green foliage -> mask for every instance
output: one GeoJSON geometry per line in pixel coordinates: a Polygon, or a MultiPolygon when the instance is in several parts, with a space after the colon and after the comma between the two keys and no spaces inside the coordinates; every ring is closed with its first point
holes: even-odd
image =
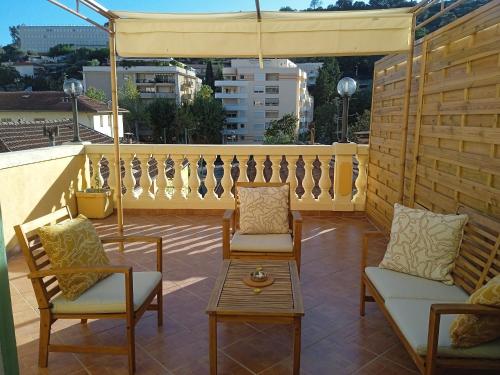
{"type": "Polygon", "coordinates": [[[271,121],[264,135],[264,144],[291,144],[295,142],[298,124],[298,118],[293,114],[285,114],[283,117],[277,120],[271,121]]]}
{"type": "Polygon", "coordinates": [[[10,45],[3,46],[0,50],[0,62],[6,62],[10,61],[15,62],[19,60],[24,57],[24,53],[20,50],[19,50],[17,46],[12,44],[8,44],[10,45]]]}
{"type": "Polygon", "coordinates": [[[5,91],[11,87],[15,89],[18,83],[21,79],[20,75],[14,67],[6,66],[0,66],[0,88],[2,88],[4,92],[5,91]]]}
{"type": "Polygon", "coordinates": [[[296,11],[296,9],[291,8],[293,7],[287,6],[283,6],[285,7],[282,7],[278,10],[281,11],[285,11],[283,12],[287,11],[286,12],[296,11]]]}
{"type": "Polygon", "coordinates": [[[192,103],[189,104],[195,126],[192,136],[195,143],[211,144],[212,143],[221,143],[222,134],[222,130],[225,124],[225,119],[226,115],[221,101],[214,98],[212,94],[213,92],[208,86],[204,85],[196,95],[192,103]]]}
{"type": "Polygon", "coordinates": [[[356,132],[367,131],[370,129],[370,120],[371,114],[369,110],[365,110],[361,115],[357,115],[354,124],[349,127],[348,128],[348,139],[352,142],[358,142],[358,138],[357,137],[356,132]]]}
{"type": "Polygon", "coordinates": [[[334,103],[326,103],[321,105],[316,108],[314,113],[315,121],[315,141],[318,143],[327,144],[331,144],[337,140],[337,125],[336,120],[338,113],[338,106],[334,103]]]}
{"type": "Polygon", "coordinates": [[[140,94],[135,85],[127,79],[119,91],[119,106],[126,109],[130,112],[124,114],[124,124],[126,131],[135,133],[137,139],[140,135],[140,127],[149,126],[149,113],[140,97],[140,94]]]}
{"type": "Polygon", "coordinates": [[[207,63],[206,68],[206,72],[204,81],[205,85],[208,85],[213,91],[215,88],[215,80],[213,68],[212,63],[210,60],[207,63]]]}
{"type": "Polygon", "coordinates": [[[326,58],[323,65],[318,72],[318,77],[316,81],[316,85],[313,93],[315,106],[316,107],[320,106],[327,103],[332,103],[334,98],[338,95],[336,90],[336,86],[342,75],[338,62],[336,58],[326,58]]]}
{"type": "Polygon", "coordinates": [[[176,116],[177,106],[174,100],[162,98],[158,98],[151,102],[147,107],[147,111],[149,114],[150,123],[153,129],[153,137],[157,143],[161,140],[165,143],[177,143],[180,133],[176,126],[176,116]]]}
{"type": "Polygon", "coordinates": [[[197,93],[197,94],[195,95],[200,96],[206,99],[212,97],[213,97],[213,90],[210,86],[206,85],[202,85],[200,89],[197,93]]]}
{"type": "Polygon", "coordinates": [[[107,100],[106,94],[105,94],[104,90],[100,89],[97,89],[93,87],[90,87],[86,90],[85,95],[88,97],[102,102],[106,102],[107,100]]]}
{"type": "Polygon", "coordinates": [[[75,48],[73,45],[67,44],[59,44],[55,46],[50,48],[48,52],[48,56],[50,57],[54,57],[66,55],[70,54],[75,52],[75,48]]]}
{"type": "Polygon", "coordinates": [[[19,48],[20,46],[19,25],[15,26],[10,26],[9,29],[10,34],[12,42],[12,45],[17,47],[19,48]]]}

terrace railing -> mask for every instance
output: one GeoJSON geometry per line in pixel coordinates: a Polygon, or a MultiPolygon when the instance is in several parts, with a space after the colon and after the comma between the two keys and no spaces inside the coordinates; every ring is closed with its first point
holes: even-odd
{"type": "MultiPolygon", "coordinates": [[[[223,209],[234,207],[234,185],[236,181],[288,181],[292,187],[291,204],[293,209],[325,211],[364,211],[366,198],[368,145],[346,144],[322,145],[179,145],[144,144],[131,145],[121,145],[121,152],[123,207],[130,209],[223,209]]],[[[95,186],[95,180],[99,185],[115,189],[116,185],[113,172],[114,158],[112,145],[86,145],[85,150],[88,157],[87,170],[87,186],[95,186]]]]}

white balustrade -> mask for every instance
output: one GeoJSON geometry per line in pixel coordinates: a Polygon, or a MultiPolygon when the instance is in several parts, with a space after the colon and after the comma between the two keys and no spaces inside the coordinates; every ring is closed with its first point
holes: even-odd
{"type": "MultiPolygon", "coordinates": [[[[281,163],[283,155],[288,165],[288,175],[287,180],[291,188],[291,204],[293,209],[327,211],[338,210],[343,211],[364,210],[366,199],[368,145],[344,144],[303,146],[282,145],[177,145],[124,144],[120,146],[125,172],[123,183],[127,189],[123,197],[123,207],[129,209],[219,209],[232,208],[234,204],[234,197],[231,190],[234,182],[231,173],[233,158],[237,157],[240,171],[238,181],[248,181],[248,159],[253,156],[255,163],[256,182],[264,182],[264,164],[269,156],[272,173],[269,182],[280,182],[284,177],[280,175],[281,163]],[[301,177],[304,193],[299,200],[295,192],[298,184],[297,173],[297,163],[301,155],[304,162],[304,171],[301,177]],[[331,182],[329,174],[331,157],[335,156],[333,200],[330,195],[331,182]],[[147,164],[152,157],[156,160],[158,171],[156,178],[152,178],[147,164]],[[357,160],[358,170],[355,182],[356,193],[353,198],[352,183],[353,175],[353,157],[357,160]],[[142,173],[139,183],[141,189],[135,190],[134,165],[137,169],[140,165],[142,173]],[[166,161],[170,158],[173,163],[173,179],[171,174],[166,175],[166,161]],[[319,177],[319,196],[314,198],[313,191],[315,181],[319,177]],[[218,177],[223,191],[220,197],[215,192],[218,177]],[[206,191],[204,196],[198,193],[203,179],[206,191]],[[320,163],[320,169],[313,167],[317,157],[320,163]],[[214,165],[219,156],[223,165],[214,165]],[[136,155],[139,162],[133,162],[136,155]],[[202,158],[206,163],[199,162],[202,158]]],[[[111,188],[116,189],[116,180],[114,174],[114,157],[112,145],[86,145],[85,150],[95,172],[99,170],[102,155],[109,161],[109,172],[108,183],[111,188]]],[[[102,187],[103,178],[99,172],[97,177],[102,187]]],[[[95,174],[90,184],[95,187],[95,174]]]]}

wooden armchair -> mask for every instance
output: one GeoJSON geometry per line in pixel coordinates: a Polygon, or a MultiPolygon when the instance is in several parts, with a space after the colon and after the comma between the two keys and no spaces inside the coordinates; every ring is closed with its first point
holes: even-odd
{"type": "Polygon", "coordinates": [[[72,352],[128,355],[129,374],[135,373],[135,326],[146,310],[157,310],[158,327],[162,325],[162,237],[130,236],[101,238],[102,243],[120,243],[147,242],[156,244],[157,272],[134,272],[130,266],[83,267],[58,269],[50,268],[51,264],[35,231],[42,226],[71,218],[69,208],[65,207],[54,212],[24,224],[15,226],[15,231],[30,272],[28,276],[31,280],[37,300],[40,313],[39,368],[47,368],[49,352],[72,352]],[[85,325],[88,319],[122,319],[126,320],[127,346],[99,346],[59,345],[50,343],[51,326],[58,319],[78,319],[85,325]],[[95,284],[72,302],[62,296],[56,276],[63,274],[84,273],[88,272],[104,272],[112,274],[95,284]],[[152,303],[156,296],[157,302],[152,303]]]}
{"type": "Polygon", "coordinates": [[[235,186],[235,209],[226,210],[223,217],[223,259],[265,259],[288,260],[295,260],[300,273],[301,252],[302,218],[300,212],[290,210],[290,195],[288,200],[290,234],[278,234],[244,235],[238,234],[239,224],[239,203],[238,188],[245,187],[255,188],[258,187],[278,187],[288,185],[288,183],[268,183],[238,182],[235,186]]]}

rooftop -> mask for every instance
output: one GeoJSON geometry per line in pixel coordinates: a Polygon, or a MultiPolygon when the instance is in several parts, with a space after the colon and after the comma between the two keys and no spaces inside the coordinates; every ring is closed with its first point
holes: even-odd
{"type": "MultiPolygon", "coordinates": [[[[67,95],[61,91],[38,91],[32,92],[19,91],[15,92],[0,92],[0,111],[39,111],[72,112],[72,104],[67,95]]],[[[105,103],[83,95],[78,97],[78,112],[111,113],[111,108],[105,103]]],[[[127,111],[122,109],[121,111],[127,111]]]]}

